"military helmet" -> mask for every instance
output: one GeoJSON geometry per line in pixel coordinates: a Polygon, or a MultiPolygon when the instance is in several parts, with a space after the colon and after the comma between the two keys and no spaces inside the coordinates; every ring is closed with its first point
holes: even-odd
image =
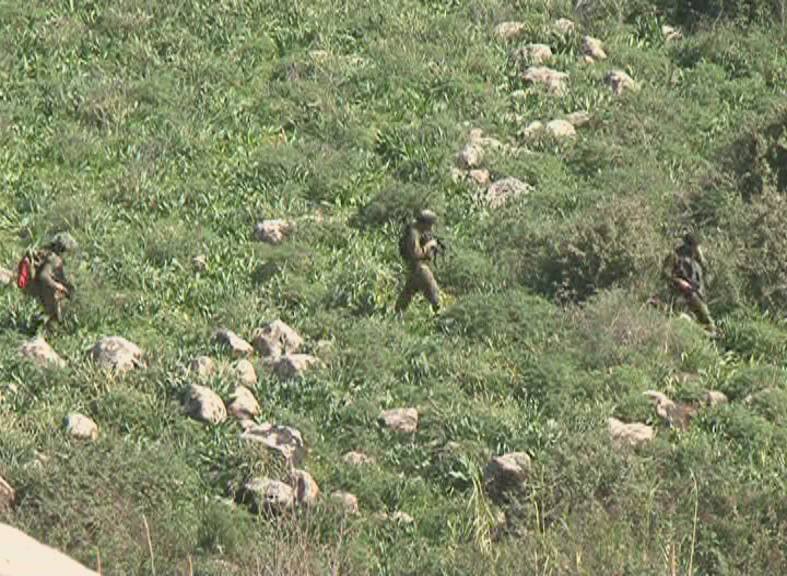
{"type": "Polygon", "coordinates": [[[49,249],[58,254],[62,254],[66,252],[74,251],[77,247],[77,241],[67,232],[61,232],[54,235],[46,247],[49,249]]]}
{"type": "Polygon", "coordinates": [[[419,223],[430,225],[435,223],[437,219],[437,215],[433,211],[426,209],[419,211],[416,217],[416,221],[419,223]]]}

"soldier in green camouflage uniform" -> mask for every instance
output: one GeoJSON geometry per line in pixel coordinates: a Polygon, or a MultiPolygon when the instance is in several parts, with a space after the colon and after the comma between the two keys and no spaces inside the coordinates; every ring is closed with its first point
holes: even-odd
{"type": "Polygon", "coordinates": [[[432,237],[432,228],[438,218],[431,210],[423,210],[418,215],[415,220],[406,227],[400,240],[400,253],[405,261],[407,272],[407,280],[396,303],[396,311],[401,312],[406,310],[416,293],[421,292],[430,303],[434,311],[440,310],[440,291],[429,264],[434,258],[438,245],[437,240],[432,237]]]}
{"type": "Polygon", "coordinates": [[[53,321],[62,322],[63,315],[62,304],[63,300],[71,296],[73,289],[72,284],[66,279],[62,257],[69,249],[73,248],[67,237],[58,235],[48,244],[41,249],[28,252],[27,257],[30,262],[32,276],[29,283],[23,290],[26,294],[39,300],[45,311],[48,318],[47,324],[53,321]]]}
{"type": "Polygon", "coordinates": [[[693,234],[687,233],[684,237],[682,244],[677,247],[669,260],[669,272],[671,285],[674,291],[682,297],[699,322],[711,331],[715,331],[715,325],[705,300],[704,279],[704,274],[707,268],[707,264],[698,241],[693,234]]]}

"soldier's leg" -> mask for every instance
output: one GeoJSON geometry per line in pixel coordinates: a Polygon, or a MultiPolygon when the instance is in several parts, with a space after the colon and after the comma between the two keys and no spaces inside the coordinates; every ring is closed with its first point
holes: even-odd
{"type": "Polygon", "coordinates": [[[41,301],[49,318],[49,322],[62,322],[62,309],[60,300],[54,292],[48,290],[43,292],[41,301]]]}
{"type": "Polygon", "coordinates": [[[692,294],[687,300],[688,304],[690,308],[697,318],[699,322],[710,328],[716,327],[706,303],[696,295],[692,294]]]}
{"type": "Polygon", "coordinates": [[[434,311],[440,310],[440,293],[438,285],[430,268],[424,265],[418,267],[418,277],[419,289],[424,296],[430,303],[434,311]]]}
{"type": "Polygon", "coordinates": [[[403,287],[395,305],[395,310],[398,312],[402,312],[407,309],[412,300],[413,297],[417,291],[416,279],[414,273],[409,273],[407,279],[405,286],[403,287]]]}

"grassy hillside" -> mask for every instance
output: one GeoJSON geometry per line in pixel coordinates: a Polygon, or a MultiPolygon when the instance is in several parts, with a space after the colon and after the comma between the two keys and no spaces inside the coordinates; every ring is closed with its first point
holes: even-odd
{"type": "MultiPolygon", "coordinates": [[[[787,571],[787,323],[787,54],[783,4],[763,0],[679,2],[445,0],[51,1],[0,0],[0,265],[12,269],[25,246],[67,229],[80,244],[66,265],[79,289],[64,324],[45,335],[68,367],[42,370],[19,358],[18,347],[34,335],[38,308],[11,285],[0,290],[0,474],[17,489],[17,506],[0,518],[109,575],[150,574],[778,574],[787,571]],[[253,475],[285,479],[283,463],[242,443],[235,420],[211,427],[188,418],[181,405],[191,357],[231,358],[210,337],[222,325],[249,339],[254,329],[278,318],[297,329],[326,365],[299,379],[280,381],[256,359],[261,421],[300,429],[309,451],[303,463],[325,494],[317,508],[268,519],[230,500],[253,475]],[[420,299],[400,319],[391,309],[404,279],[396,245],[402,217],[425,205],[436,210],[451,251],[435,270],[448,306],[436,317],[420,299]],[[675,310],[646,304],[654,294],[668,301],[659,267],[685,227],[699,231],[710,263],[709,304],[722,333],[715,342],[675,310]],[[451,177],[456,157],[475,127],[506,145],[483,158],[493,181],[512,176],[532,186],[531,192],[495,210],[477,201],[474,185],[451,177]],[[146,350],[147,369],[111,376],[92,366],[86,352],[100,337],[122,335],[146,350]],[[525,490],[500,499],[484,488],[483,473],[490,456],[524,450],[533,460],[525,490]],[[549,44],[555,56],[547,65],[570,75],[559,97],[524,82],[515,50],[530,43],[549,44]],[[702,409],[685,432],[668,428],[642,393],[651,388],[682,402],[699,402],[708,389],[726,393],[729,404],[702,409]],[[607,418],[653,424],[657,438],[636,449],[617,449],[609,439],[607,418]],[[591,116],[571,140],[524,136],[525,127],[580,111],[591,116]],[[421,420],[414,435],[389,433],[377,421],[382,409],[416,406],[421,420]],[[253,226],[272,217],[293,220],[297,230],[279,247],[256,241],[253,226]],[[75,442],[63,430],[63,417],[76,410],[92,417],[101,429],[96,442],[75,442]],[[641,88],[616,97],[603,79],[613,69],[626,70],[641,88]],[[338,489],[357,495],[361,514],[347,517],[325,496],[338,489]],[[609,58],[589,65],[581,59],[584,34],[601,38],[609,58]],[[494,29],[505,20],[525,23],[518,38],[503,42],[494,29]],[[376,461],[360,468],[343,463],[343,453],[361,450],[376,461]],[[561,16],[577,22],[575,33],[559,34],[552,23],[561,16]],[[680,27],[684,38],[666,41],[662,24],[680,27]],[[383,519],[398,511],[411,515],[412,525],[383,519]],[[205,256],[208,269],[197,272],[192,259],[205,256]]],[[[226,400],[235,386],[231,377],[217,376],[208,384],[226,400]]]]}

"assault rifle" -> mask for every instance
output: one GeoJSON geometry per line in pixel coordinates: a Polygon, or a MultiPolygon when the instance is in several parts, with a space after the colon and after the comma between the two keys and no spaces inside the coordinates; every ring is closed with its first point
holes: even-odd
{"type": "Polygon", "coordinates": [[[444,259],[446,254],[448,251],[448,247],[446,243],[440,238],[434,235],[430,232],[422,234],[422,240],[424,244],[428,242],[433,239],[436,241],[436,246],[432,248],[432,254],[431,254],[433,262],[437,265],[437,259],[439,255],[444,259]]]}

